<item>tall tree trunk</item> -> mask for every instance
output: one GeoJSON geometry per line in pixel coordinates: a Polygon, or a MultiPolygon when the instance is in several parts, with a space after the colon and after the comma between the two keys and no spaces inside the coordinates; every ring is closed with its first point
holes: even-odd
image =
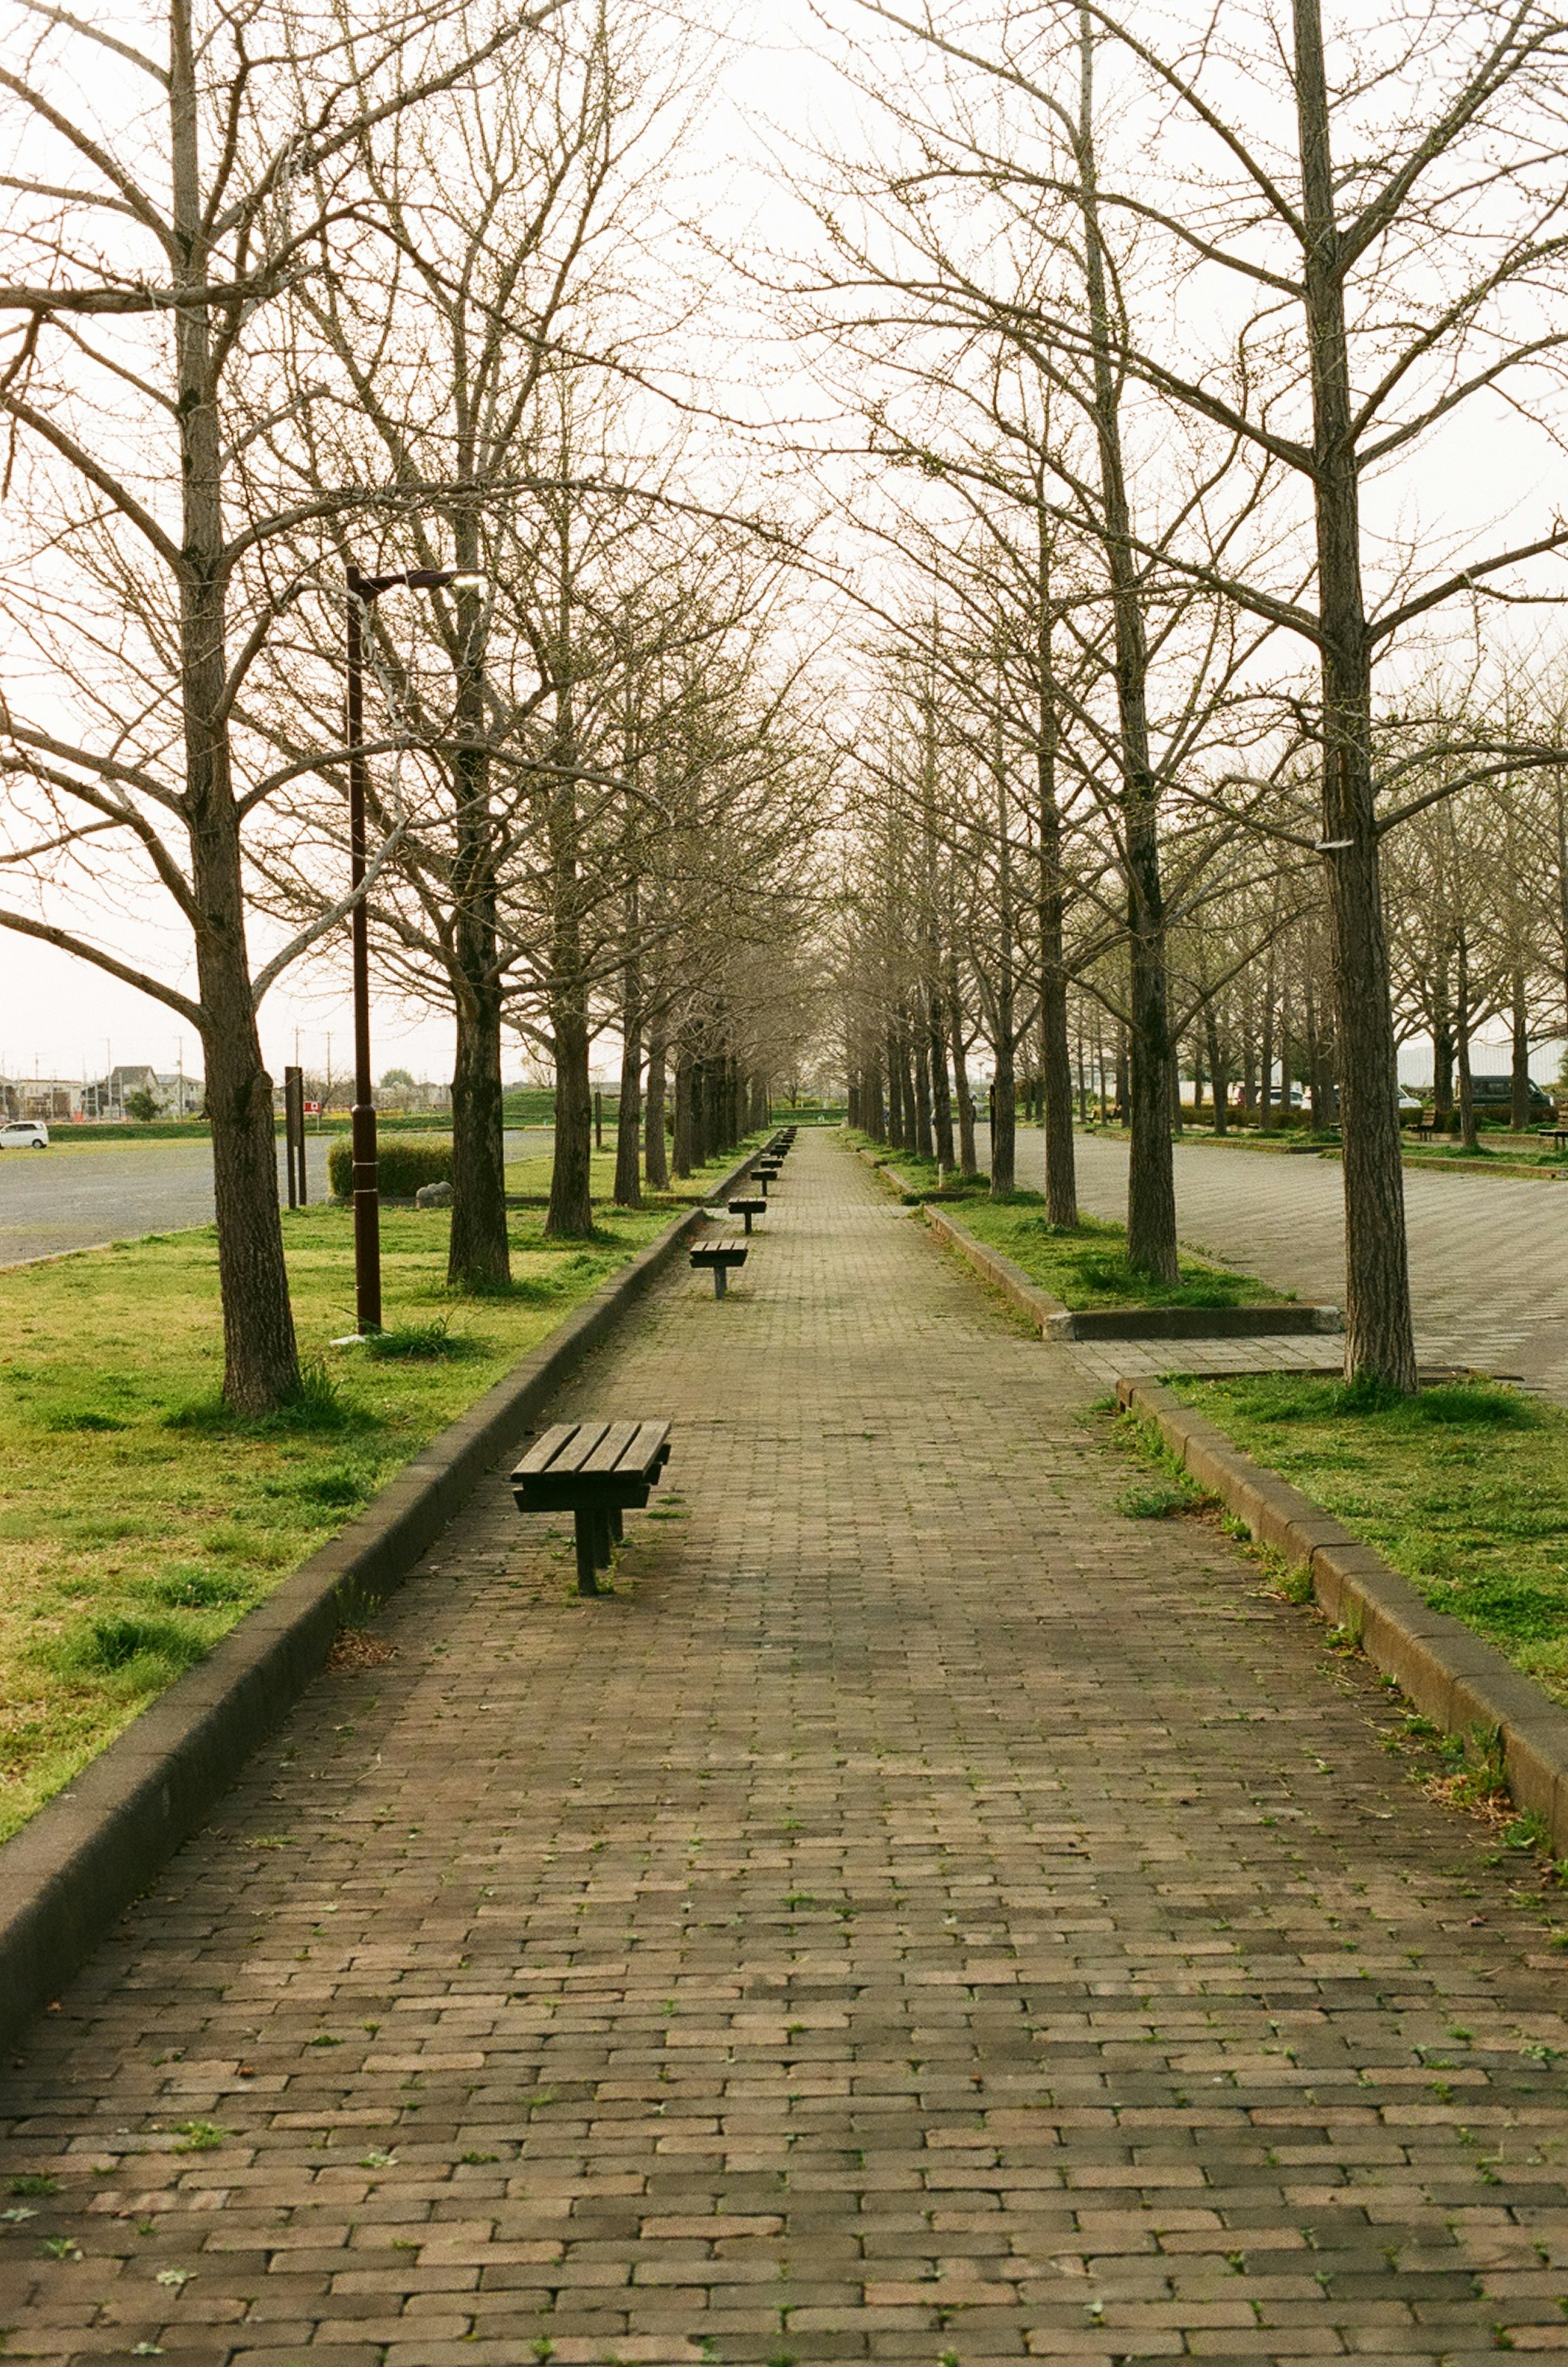
{"type": "Polygon", "coordinates": [[[874,1057],[868,1063],[863,1078],[863,1121],[864,1129],[875,1142],[884,1143],[887,1141],[887,1123],[884,1099],[882,1071],[878,1060],[874,1057]]]}
{"type": "Polygon", "coordinates": [[[650,1028],[647,1071],[647,1088],[644,1113],[644,1162],[648,1189],[660,1193],[668,1191],[670,1178],[665,1130],[667,1043],[662,1018],[654,1018],[650,1028]]]}
{"type": "Polygon", "coordinates": [[[999,748],[993,761],[998,821],[998,938],[993,1016],[994,1080],[992,1089],[991,1196],[999,1196],[1016,1188],[1016,1016],[1017,985],[1010,822],[1005,766],[999,748]]]}
{"type": "Polygon", "coordinates": [[[1218,1019],[1212,1002],[1204,1014],[1209,1063],[1213,1096],[1213,1129],[1216,1137],[1224,1137],[1228,1131],[1229,1098],[1229,1070],[1222,1049],[1218,1019]]]}
{"type": "Polygon", "coordinates": [[[907,1007],[901,1010],[898,1031],[897,1082],[902,1109],[900,1148],[913,1152],[918,1147],[918,1108],[907,1007]]]}
{"type": "Polygon", "coordinates": [[[704,1056],[693,1059],[691,1077],[689,1150],[693,1171],[706,1164],[711,1146],[709,1129],[710,1095],[709,1059],[704,1056]]]}
{"type": "MultiPolygon", "coordinates": [[[[637,1209],[643,1206],[638,1165],[641,1120],[640,1088],[642,1066],[642,1001],[640,966],[635,949],[622,967],[622,1047],[614,1192],[615,1205],[637,1209]]],[[[634,944],[641,922],[635,880],[628,889],[627,925],[634,944]]]]}
{"type": "Polygon", "coordinates": [[[1461,930],[1457,951],[1457,1039],[1461,1139],[1465,1149],[1473,1151],[1478,1148],[1472,1072],[1471,1046],[1472,1018],[1467,934],[1461,930]]]}
{"type": "Polygon", "coordinates": [[[1037,925],[1040,951],[1041,1090],[1047,1220],[1053,1224],[1075,1228],[1078,1220],[1073,1120],[1073,1082],[1069,1043],[1067,978],[1064,957],[1065,900],[1062,866],[1062,822],[1056,781],[1059,732],[1054,671],[1054,613],[1050,545],[1042,516],[1037,531],[1038,697],[1036,765],[1039,875],[1037,925]]]}
{"type": "Polygon", "coordinates": [[[952,960],[948,966],[946,1006],[951,1033],[953,1080],[958,1119],[959,1172],[963,1178],[973,1178],[977,1172],[974,1098],[968,1079],[963,1030],[964,1018],[959,991],[956,960],[952,960]]]}
{"type": "MultiPolygon", "coordinates": [[[[235,1411],[265,1414],[297,1396],[300,1375],[281,1230],[272,1083],[263,1060],[251,990],[240,815],[233,790],[229,743],[220,429],[209,311],[196,303],[175,311],[171,322],[177,379],[183,504],[179,617],[185,768],[184,817],[188,834],[208,1114],[211,1121],[215,1212],[224,1340],[223,1399],[235,1411]]],[[[179,255],[172,269],[176,283],[199,289],[209,277],[200,172],[198,97],[188,0],[173,0],[169,82],[173,219],[179,255]]]]}
{"type": "Polygon", "coordinates": [[[1322,1067],[1317,1004],[1310,965],[1303,982],[1303,1008],[1311,1127],[1315,1132],[1323,1130],[1327,1124],[1327,1114],[1322,1093],[1322,1067]]]}
{"type": "Polygon", "coordinates": [[[998,1026],[992,1091],[991,1173],[990,1193],[994,1198],[1015,1189],[1016,1165],[1016,1079],[1010,1000],[1007,1016],[998,1026]]]}
{"type": "Polygon", "coordinates": [[[918,1016],[911,1029],[913,1049],[916,1115],[915,1149],[918,1155],[929,1159],[934,1157],[934,1141],[931,1116],[931,1093],[928,1031],[918,1016]]]}
{"type": "Polygon", "coordinates": [[[545,1227],[547,1237],[581,1239],[591,1237],[593,1229],[591,1187],[592,1097],[590,1078],[590,1034],[585,996],[579,982],[566,980],[550,996],[556,1080],[555,1129],[550,1195],[545,1227]]]}
{"type": "MultiPolygon", "coordinates": [[[[580,866],[581,821],[576,787],[570,771],[576,740],[570,688],[558,695],[555,753],[562,771],[548,805],[548,837],[553,900],[550,1013],[556,1067],[555,1137],[550,1193],[545,1228],[547,1237],[589,1238],[593,1229],[591,1185],[592,1098],[590,1078],[591,1036],[582,951],[582,882],[580,866]]],[[[560,639],[562,655],[570,649],[570,557],[562,536],[560,639]]]]}
{"type": "Polygon", "coordinates": [[[1440,1007],[1433,1026],[1434,1097],[1434,1116],[1439,1123],[1451,1120],[1454,1108],[1453,1084],[1455,1044],[1452,1010],[1449,1000],[1446,972],[1439,981],[1440,1007]]]}
{"type": "Polygon", "coordinates": [[[952,1100],[947,1059],[940,971],[933,959],[927,1005],[929,1057],[932,1087],[933,1136],[936,1160],[945,1172],[952,1169],[954,1160],[952,1100]]]}
{"type": "Polygon", "coordinates": [[[680,1044],[676,1053],[672,1157],[674,1174],[682,1179],[690,1176],[694,1166],[694,1123],[695,1091],[694,1063],[687,1048],[680,1044]]]}
{"type": "MultiPolygon", "coordinates": [[[[489,759],[481,742],[487,723],[483,664],[483,595],[477,589],[459,589],[456,596],[458,657],[454,720],[460,749],[455,762],[455,852],[452,879],[457,1048],[453,1081],[453,1192],[448,1263],[448,1285],[468,1291],[503,1287],[511,1276],[505,1195],[501,972],[498,959],[494,836],[491,811],[489,759]]],[[[480,562],[477,510],[458,505],[454,519],[456,565],[470,573],[480,562]]]]}
{"type": "Polygon", "coordinates": [[[502,993],[493,961],[479,958],[456,1000],[457,1036],[452,1092],[453,1143],[453,1194],[447,1279],[453,1288],[481,1291],[506,1285],[510,1275],[505,1200],[503,1090],[502,1068],[502,993]]]}
{"type": "Polygon", "coordinates": [[[1113,333],[1099,217],[1092,112],[1092,25],[1088,6],[1080,8],[1080,112],[1077,166],[1093,362],[1095,427],[1099,456],[1104,549],[1112,602],[1130,954],[1131,1125],[1127,1214],[1127,1255],[1131,1265],[1162,1283],[1176,1285],[1179,1274],[1170,1106],[1173,1050],[1168,1024],[1166,927],[1157,829],[1158,787],[1150,763],[1146,698],[1147,647],[1120,431],[1120,381],[1113,359],[1113,333]]]}
{"type": "Polygon", "coordinates": [[[1530,1123],[1529,1075],[1529,1037],[1526,972],[1517,967],[1510,980],[1511,1081],[1511,1129],[1517,1133],[1526,1132],[1530,1123]]]}
{"type": "Polygon", "coordinates": [[[1292,0],[1299,145],[1305,232],[1305,289],[1314,420],[1314,482],[1322,642],[1323,832],[1331,912],[1340,1056],[1346,1240],[1346,1373],[1371,1376],[1404,1393],[1416,1387],[1397,1101],[1397,1061],[1382,905],[1371,735],[1371,663],[1362,588],[1359,493],[1341,254],[1329,136],[1329,111],[1318,0],[1292,0]]]}
{"type": "Polygon", "coordinates": [[[897,1030],[890,1019],[886,1033],[886,1049],[887,1093],[887,1116],[886,1137],[889,1148],[897,1150],[906,1147],[901,1084],[897,1030]]]}

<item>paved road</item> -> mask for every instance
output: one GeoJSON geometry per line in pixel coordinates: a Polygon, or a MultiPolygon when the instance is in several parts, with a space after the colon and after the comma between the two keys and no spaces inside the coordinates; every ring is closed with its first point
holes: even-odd
{"type": "MultiPolygon", "coordinates": [[[[1406,1170],[1405,1192],[1417,1342],[1423,1360],[1515,1373],[1568,1402],[1568,1187],[1554,1181],[1470,1176],[1406,1170]]],[[[1179,1220],[1183,1241],[1304,1297],[1339,1305],[1344,1292],[1342,1169],[1337,1161],[1178,1143],[1175,1150],[1179,1220]]],[[[1078,1137],[1077,1146],[1081,1199],[1093,1214],[1124,1216],[1127,1145],[1114,1139],[1078,1137]]],[[[1019,1180],[1038,1185],[1043,1180],[1043,1142],[1039,1132],[1026,1128],[1019,1134],[1019,1180]]]]}
{"type": "MultiPolygon", "coordinates": [[[[16,1151],[0,1154],[0,1266],[137,1235],[209,1223],[213,1214],[210,1148],[205,1141],[155,1140],[145,1142],[67,1143],[47,1152],[16,1151]]],[[[326,1196],[326,1159],[332,1137],[307,1136],[307,1179],[312,1197],[326,1196]]],[[[549,1145],[547,1129],[509,1130],[506,1139],[509,1158],[549,1145]]],[[[279,1144],[280,1191],[284,1190],[282,1148],[279,1144]]]]}
{"type": "Polygon", "coordinates": [[[322,1683],[0,2078],[0,2172],[59,2178],[0,2238],[0,2313],[13,2356],[83,2366],[161,2350],[182,2367],[527,2367],[527,2362],[821,2361],[1393,2358],[1479,2367],[1501,2346],[1561,2350],[1568,2340],[1568,2071],[1562,1969],[1484,1830],[1414,1790],[1380,1742],[1395,1713],[1209,1525],[1129,1522],[1113,1509],[1124,1474],[1084,1424],[1071,1360],[1014,1330],[841,1150],[804,1134],[745,1274],[725,1303],[682,1272],[581,1376],[570,1410],[670,1414],[676,1433],[665,1519],[639,1516],[615,1599],[578,1603],[566,1537],[518,1520],[501,1478],[487,1481],[379,1625],[391,1662],[322,1683]]]}

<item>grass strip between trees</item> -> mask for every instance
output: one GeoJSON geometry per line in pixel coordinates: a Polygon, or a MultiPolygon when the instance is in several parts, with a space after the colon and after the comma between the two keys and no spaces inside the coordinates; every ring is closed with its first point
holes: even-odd
{"type": "MultiPolygon", "coordinates": [[[[327,1205],[284,1216],[285,1241],[307,1383],[299,1404],[261,1421],[232,1418],[218,1399],[222,1370],[215,1229],[209,1225],[0,1274],[0,1840],[14,1831],[123,1727],[356,1512],[399,1468],[533,1348],[733,1162],[731,1153],[639,1214],[599,1206],[591,1240],[546,1242],[540,1211],[512,1214],[513,1288],[480,1298],[446,1288],[447,1213],[384,1211],[382,1231],[387,1332],[377,1354],[329,1345],[353,1328],[352,1214],[327,1205]]],[[[548,1158],[509,1168],[509,1189],[536,1189],[548,1158]]],[[[593,1160],[594,1195],[611,1190],[613,1157],[593,1160]]]]}
{"type": "Polygon", "coordinates": [[[1127,1263],[1122,1225],[1084,1214],[1071,1229],[1050,1223],[1043,1194],[1021,1188],[994,1199],[985,1179],[965,1185],[952,1177],[939,1189],[935,1161],[900,1151],[893,1157],[893,1170],[911,1186],[905,1197],[912,1203],[931,1200],[983,1243],[1012,1260],[1038,1285],[1075,1312],[1124,1306],[1213,1308],[1285,1303],[1287,1297],[1254,1278],[1185,1254],[1179,1259],[1179,1282],[1165,1285],[1127,1263]]]}
{"type": "Polygon", "coordinates": [[[1568,1413],[1517,1389],[1482,1378],[1444,1382],[1406,1399],[1366,1383],[1346,1384],[1327,1376],[1282,1374],[1170,1380],[1181,1400],[1212,1420],[1254,1458],[1276,1469],[1376,1548],[1430,1605],[1460,1618],[1560,1701],[1568,1702],[1568,1413]]]}

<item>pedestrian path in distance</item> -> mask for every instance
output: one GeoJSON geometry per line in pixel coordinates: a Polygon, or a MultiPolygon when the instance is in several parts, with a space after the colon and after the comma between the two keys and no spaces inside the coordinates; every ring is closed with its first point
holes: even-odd
{"type": "Polygon", "coordinates": [[[1072,1354],[1029,1338],[833,1138],[802,1131],[743,1274],[720,1304],[705,1276],[671,1274],[555,1410],[670,1418],[675,1458],[604,1602],[578,1601],[567,1528],[519,1521],[502,1477],[484,1484],[375,1629],[397,1657],[322,1682],[0,2077],[0,2185],[3,2208],[0,2297],[6,2358],[93,2363],[161,2354],[180,2367],[453,2367],[623,2362],[1229,2359],[1470,2361],[1568,2347],[1568,2092],[1563,1965],[1517,1861],[1484,1829],[1413,1789],[1381,1739],[1398,1710],[1209,1524],[1131,1520],[1115,1508],[1130,1474],[1108,1447],[1072,1354]]]}

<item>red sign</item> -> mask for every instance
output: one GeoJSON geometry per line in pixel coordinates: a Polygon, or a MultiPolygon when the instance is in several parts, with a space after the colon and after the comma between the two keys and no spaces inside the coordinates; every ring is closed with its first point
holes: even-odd
{"type": "Polygon", "coordinates": [[[321,1115],[323,1106],[321,1103],[314,1101],[305,1101],[302,1105],[304,1115],[321,1115]]]}

